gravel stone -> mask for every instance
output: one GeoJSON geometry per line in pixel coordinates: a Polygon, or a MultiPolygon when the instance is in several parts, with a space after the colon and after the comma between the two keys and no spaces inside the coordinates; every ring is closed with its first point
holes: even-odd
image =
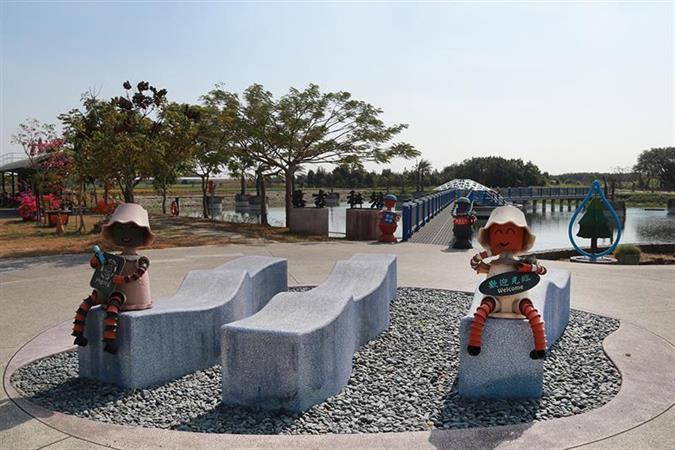
{"type": "Polygon", "coordinates": [[[620,321],[572,309],[570,322],[562,337],[551,350],[545,362],[543,398],[534,400],[468,400],[458,397],[456,385],[460,320],[470,306],[472,294],[444,290],[413,288],[398,288],[398,298],[391,303],[391,327],[354,354],[352,375],[344,391],[302,413],[255,410],[221,405],[220,366],[215,366],[183,377],[163,385],[142,389],[125,389],[96,381],[78,378],[78,358],[76,350],[50,356],[20,368],[12,377],[12,383],[27,399],[48,409],[106,423],[198,432],[244,434],[295,434],[364,433],[417,431],[517,424],[550,419],[583,413],[608,403],[619,391],[621,380],[619,372],[605,354],[601,345],[604,338],[618,329],[620,321]]]}

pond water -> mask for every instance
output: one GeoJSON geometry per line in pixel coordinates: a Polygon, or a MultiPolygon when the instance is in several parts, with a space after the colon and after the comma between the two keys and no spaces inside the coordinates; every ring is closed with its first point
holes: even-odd
{"type": "MultiPolygon", "coordinates": [[[[675,215],[668,215],[666,210],[651,211],[640,208],[627,208],[625,221],[621,239],[622,243],[654,244],[667,243],[675,243],[675,215]]],[[[543,212],[526,212],[528,223],[537,237],[533,250],[539,250],[571,248],[567,233],[568,223],[574,211],[549,211],[543,212]]],[[[347,205],[342,206],[327,208],[329,212],[329,232],[331,237],[345,237],[346,213],[347,205]]],[[[214,219],[233,222],[258,223],[259,219],[258,215],[247,213],[239,213],[232,211],[225,211],[214,219]]],[[[271,226],[284,226],[285,220],[285,209],[281,207],[270,207],[268,211],[268,220],[271,226]]],[[[575,237],[577,244],[581,246],[590,246],[590,239],[579,238],[575,237]]],[[[601,246],[611,244],[610,239],[600,239],[597,243],[601,246]]],[[[401,237],[401,226],[396,231],[396,237],[401,237]]],[[[486,222],[482,221],[476,224],[476,230],[486,222]]],[[[187,215],[198,216],[198,212],[192,211],[187,215]]],[[[579,230],[576,224],[573,230],[574,235],[579,230]]]]}
{"type": "MultiPolygon", "coordinates": [[[[622,243],[652,244],[675,243],[675,215],[668,215],[666,210],[656,211],[651,211],[640,208],[627,208],[621,239],[622,243]]],[[[537,237],[534,246],[534,250],[541,250],[565,248],[572,248],[568,235],[569,222],[574,212],[563,211],[545,212],[538,211],[537,213],[526,213],[527,220],[537,237]]],[[[576,223],[573,229],[573,234],[576,244],[583,247],[590,246],[590,239],[576,237],[579,228],[576,223]]],[[[612,245],[610,239],[598,239],[598,246],[604,246],[612,245]]],[[[581,218],[582,214],[578,214],[577,221],[581,218]]],[[[609,224],[613,224],[611,218],[609,224]]]]}

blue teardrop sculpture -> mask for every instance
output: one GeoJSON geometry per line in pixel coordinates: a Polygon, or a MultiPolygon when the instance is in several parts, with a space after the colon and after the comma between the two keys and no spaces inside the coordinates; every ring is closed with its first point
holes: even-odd
{"type": "Polygon", "coordinates": [[[578,253],[593,260],[611,253],[613,252],[619,243],[621,237],[622,229],[621,221],[613,207],[604,194],[599,181],[595,179],[588,193],[580,205],[578,206],[570,220],[568,228],[568,235],[571,243],[578,253]],[[575,242],[573,236],[573,227],[578,216],[593,197],[594,192],[597,192],[602,202],[608,209],[616,225],[617,235],[615,242],[607,249],[598,253],[589,253],[580,248],[575,242]]]}

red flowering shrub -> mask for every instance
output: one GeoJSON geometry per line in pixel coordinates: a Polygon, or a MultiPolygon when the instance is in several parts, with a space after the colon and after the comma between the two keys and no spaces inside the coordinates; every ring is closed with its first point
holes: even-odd
{"type": "Polygon", "coordinates": [[[49,194],[47,195],[43,195],[42,198],[43,203],[42,203],[47,210],[57,210],[61,208],[61,203],[59,199],[53,194],[49,194]]]}
{"type": "Polygon", "coordinates": [[[117,203],[113,200],[108,200],[107,202],[104,200],[99,200],[97,205],[93,208],[92,212],[100,214],[107,215],[105,216],[111,215],[117,206],[117,203]]]}
{"type": "MultiPolygon", "coordinates": [[[[37,211],[36,197],[31,190],[28,190],[17,194],[17,198],[20,203],[18,211],[23,220],[33,220],[37,211]]],[[[42,195],[42,206],[48,210],[57,210],[61,208],[61,202],[54,194],[42,195]]]]}
{"type": "Polygon", "coordinates": [[[24,221],[33,220],[34,213],[37,211],[36,201],[35,197],[29,189],[27,191],[17,194],[17,198],[20,204],[18,208],[19,215],[20,215],[24,221]]]}

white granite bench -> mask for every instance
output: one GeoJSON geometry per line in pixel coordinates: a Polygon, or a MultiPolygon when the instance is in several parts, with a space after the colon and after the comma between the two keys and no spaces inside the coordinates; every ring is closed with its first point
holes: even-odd
{"type": "Polygon", "coordinates": [[[147,310],[123,312],[119,315],[118,352],[115,356],[105,352],[101,341],[104,313],[100,307],[92,308],[86,318],[85,336],[90,340],[86,347],[79,347],[79,372],[81,377],[99,380],[129,388],[142,388],[165,382],[219,363],[221,350],[220,339],[220,328],[223,324],[247,317],[257,312],[276,294],[287,290],[287,263],[285,259],[257,256],[247,256],[226,263],[212,270],[193,270],[186,275],[175,296],[168,299],[156,301],[154,307],[147,310]]]}
{"type": "Polygon", "coordinates": [[[223,402],[258,408],[302,411],[340,392],[346,384],[351,374],[353,353],[360,347],[389,327],[389,305],[396,295],[396,257],[392,255],[356,254],[350,260],[337,262],[327,280],[310,291],[278,294],[256,315],[222,326],[222,380],[223,402]]]}
{"type": "MultiPolygon", "coordinates": [[[[480,355],[470,356],[467,351],[469,329],[475,312],[484,297],[477,289],[472,304],[466,316],[461,319],[458,388],[459,395],[469,398],[539,398],[543,393],[543,359],[532,360],[529,355],[534,348],[534,341],[530,325],[526,319],[508,319],[488,317],[483,330],[480,355]]],[[[542,276],[539,284],[529,291],[529,297],[544,320],[547,342],[549,348],[558,340],[564,331],[570,316],[570,305],[571,279],[569,271],[559,270],[549,270],[547,274],[542,276]]]]}

